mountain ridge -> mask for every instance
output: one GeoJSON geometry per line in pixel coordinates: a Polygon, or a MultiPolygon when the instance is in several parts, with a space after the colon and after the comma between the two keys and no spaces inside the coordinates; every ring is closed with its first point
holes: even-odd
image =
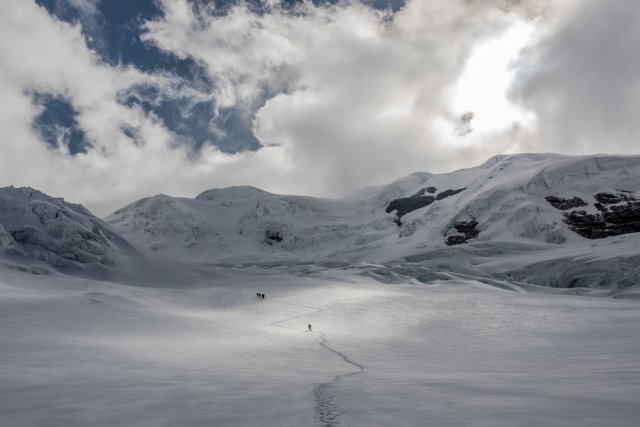
{"type": "Polygon", "coordinates": [[[366,188],[340,200],[275,194],[248,185],[205,190],[194,198],[174,197],[161,194],[134,201],[101,220],[82,207],[31,189],[0,189],[0,246],[9,256],[31,258],[60,270],[81,269],[94,263],[113,266],[133,255],[164,263],[179,262],[205,264],[295,264],[334,263],[350,265],[371,262],[402,270],[411,277],[428,268],[432,275],[442,271],[511,277],[548,286],[587,286],[588,278],[580,273],[579,265],[592,274],[594,287],[628,286],[639,273],[635,265],[618,261],[639,255],[630,242],[640,242],[640,156],[591,155],[585,156],[528,153],[495,156],[478,166],[441,174],[416,172],[382,186],[366,188]],[[613,265],[623,265],[619,275],[608,277],[600,273],[613,265]],[[597,266],[584,267],[585,253],[593,253],[597,266]],[[43,223],[37,209],[45,211],[43,223]],[[550,278],[550,270],[562,279],[550,278]]]}

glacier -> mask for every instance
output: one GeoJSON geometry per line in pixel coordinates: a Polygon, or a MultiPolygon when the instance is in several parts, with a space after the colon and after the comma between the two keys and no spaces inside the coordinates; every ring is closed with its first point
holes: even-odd
{"type": "Polygon", "coordinates": [[[207,190],[192,199],[161,194],[138,200],[100,219],[88,209],[30,188],[1,187],[0,191],[0,426],[393,426],[600,425],[636,426],[640,417],[636,396],[640,395],[640,286],[640,233],[636,232],[640,193],[640,156],[519,154],[497,156],[476,167],[443,174],[414,173],[386,185],[366,188],[339,199],[281,195],[246,186],[207,190]]]}

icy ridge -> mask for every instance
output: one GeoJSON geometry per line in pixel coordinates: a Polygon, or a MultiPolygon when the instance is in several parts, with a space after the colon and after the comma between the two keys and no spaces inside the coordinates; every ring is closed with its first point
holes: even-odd
{"type": "MultiPolygon", "coordinates": [[[[547,286],[623,287],[632,285],[638,277],[636,263],[620,261],[640,255],[640,220],[640,156],[571,156],[547,154],[500,155],[479,166],[444,174],[414,173],[385,186],[367,188],[340,200],[274,194],[249,186],[207,190],[192,199],[161,194],[136,201],[111,214],[104,222],[90,214],[85,208],[28,188],[0,188],[0,256],[33,260],[61,269],[83,269],[85,265],[114,265],[142,252],[146,263],[161,262],[165,273],[174,262],[209,264],[314,265],[345,266],[369,263],[380,265],[394,278],[398,267],[413,279],[440,277],[439,272],[517,279],[547,286]]],[[[142,261],[130,262],[128,267],[134,276],[142,261]]],[[[385,281],[387,273],[371,273],[385,281]]],[[[165,280],[153,273],[154,280],[165,280]]]]}
{"type": "Polygon", "coordinates": [[[64,199],[51,197],[34,189],[9,187],[0,189],[0,244],[14,257],[27,257],[58,268],[79,268],[83,264],[112,264],[117,253],[127,256],[135,253],[134,249],[105,223],[80,205],[65,202],[64,199]]]}

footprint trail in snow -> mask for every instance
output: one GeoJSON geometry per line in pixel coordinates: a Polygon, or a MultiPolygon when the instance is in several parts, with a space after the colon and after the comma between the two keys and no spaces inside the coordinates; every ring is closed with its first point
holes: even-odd
{"type": "MultiPolygon", "coordinates": [[[[316,402],[314,406],[315,414],[314,418],[318,420],[324,427],[333,427],[341,425],[340,418],[341,413],[334,401],[334,396],[331,391],[341,379],[358,374],[364,371],[365,367],[349,359],[347,355],[329,346],[327,343],[326,335],[322,332],[318,332],[321,340],[320,345],[329,351],[339,356],[344,362],[353,366],[356,370],[345,374],[335,375],[331,381],[323,383],[316,384],[313,390],[313,394],[316,402]]],[[[279,303],[307,308],[314,311],[274,322],[271,325],[284,328],[298,330],[297,328],[282,325],[282,323],[315,314],[324,311],[321,308],[271,299],[279,303]]]]}

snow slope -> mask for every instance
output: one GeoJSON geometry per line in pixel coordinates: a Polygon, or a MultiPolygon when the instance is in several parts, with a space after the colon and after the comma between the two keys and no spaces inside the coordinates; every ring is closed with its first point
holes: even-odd
{"type": "Polygon", "coordinates": [[[370,243],[397,234],[396,226],[388,215],[377,212],[374,204],[357,201],[321,199],[297,196],[282,196],[265,192],[252,187],[233,187],[207,191],[192,199],[170,197],[162,194],[138,201],[112,214],[106,220],[117,230],[133,242],[173,257],[208,262],[240,262],[315,259],[319,256],[327,259],[345,256],[340,248],[367,248],[370,243]]]}
{"type": "Polygon", "coordinates": [[[161,284],[169,286],[187,276],[192,283],[206,280],[205,264],[320,265],[329,266],[370,265],[369,273],[380,280],[399,275],[425,281],[446,278],[448,273],[558,287],[620,289],[637,284],[640,279],[640,162],[639,156],[566,156],[554,154],[522,154],[492,158],[480,166],[444,174],[414,173],[385,186],[367,188],[340,200],[272,194],[253,187],[236,187],[208,190],[193,199],[158,195],[140,200],[115,212],[102,222],[84,208],[27,188],[0,188],[0,264],[40,274],[54,269],[90,278],[156,286],[161,284]]]}
{"type": "MultiPolygon", "coordinates": [[[[337,200],[271,194],[252,187],[235,187],[205,191],[194,199],[158,195],[138,201],[115,212],[105,220],[127,239],[158,254],[172,258],[210,263],[348,263],[369,262],[387,265],[410,264],[407,270],[414,270],[417,263],[432,270],[451,270],[480,276],[514,276],[531,283],[555,286],[578,286],[621,287],[636,283],[639,273],[635,266],[640,258],[640,233],[634,233],[594,240],[585,237],[567,225],[567,215],[576,215],[579,220],[598,217],[598,194],[623,194],[632,199],[640,195],[640,156],[567,156],[552,154],[521,154],[494,157],[478,167],[442,174],[415,173],[386,186],[365,189],[346,198],[337,200]],[[579,199],[583,204],[562,210],[549,201],[549,196],[569,201],[579,199]],[[507,257],[512,263],[496,262],[507,257]],[[458,266],[450,266],[452,257],[458,266]],[[632,242],[619,246],[620,241],[632,242]]],[[[620,202],[607,207],[609,216],[624,203],[620,202]]],[[[611,232],[613,224],[600,223],[604,232],[611,232]]],[[[633,208],[633,215],[640,216],[640,205],[633,208]]],[[[630,217],[634,227],[640,224],[630,217]]]]}
{"type": "Polygon", "coordinates": [[[27,188],[0,188],[0,426],[95,427],[128,426],[475,426],[637,426],[640,418],[640,329],[640,234],[637,228],[640,157],[527,154],[496,157],[477,167],[444,174],[415,173],[385,186],[367,188],[341,200],[278,195],[247,186],[208,190],[193,199],[160,195],[140,200],[100,220],[81,207],[27,188]]]}
{"type": "Polygon", "coordinates": [[[47,271],[47,266],[66,270],[77,271],[88,265],[114,266],[119,259],[137,255],[135,249],[106,223],[94,216],[83,206],[66,202],[60,198],[54,198],[31,188],[21,188],[7,187],[0,189],[0,253],[9,259],[10,265],[16,268],[31,268],[32,272],[43,273],[47,271]],[[41,265],[32,266],[34,260],[41,265]]]}
{"type": "Polygon", "coordinates": [[[209,286],[193,288],[141,288],[56,275],[36,276],[0,269],[0,426],[96,427],[121,426],[423,426],[636,426],[640,415],[637,398],[640,393],[640,307],[636,302],[539,292],[548,288],[514,288],[507,290],[475,281],[457,279],[412,285],[400,278],[393,284],[382,284],[363,275],[360,269],[326,269],[317,267],[302,274],[282,268],[211,268],[209,286]],[[257,300],[256,290],[266,293],[266,300],[257,300]],[[305,332],[310,322],[314,332],[305,332]]]}

